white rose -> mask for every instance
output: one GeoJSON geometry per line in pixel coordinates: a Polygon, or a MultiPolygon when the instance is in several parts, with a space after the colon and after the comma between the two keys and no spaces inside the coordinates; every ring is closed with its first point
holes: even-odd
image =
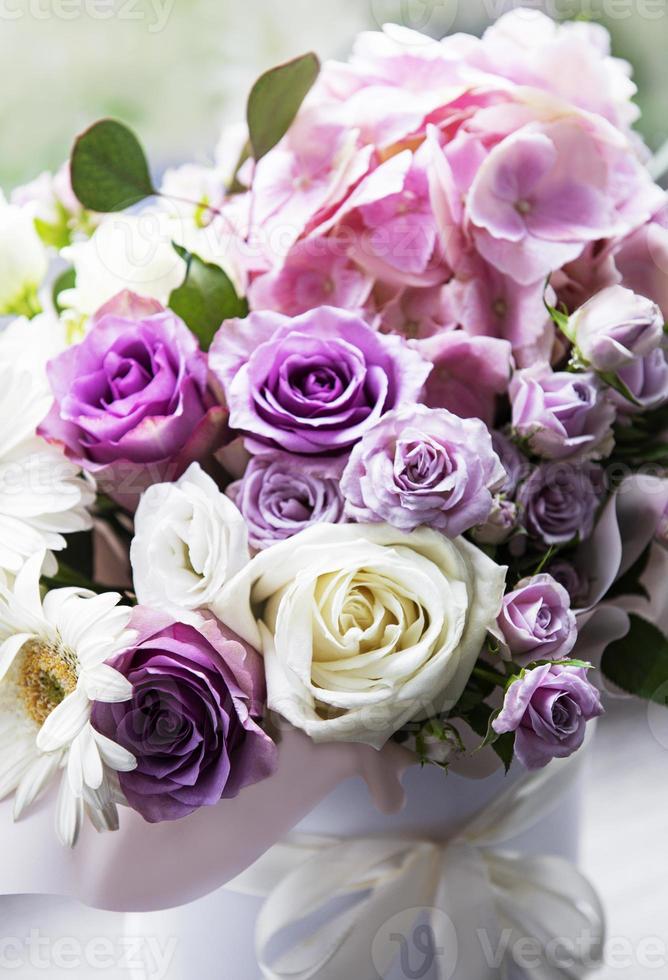
{"type": "Polygon", "coordinates": [[[242,568],[249,560],[246,524],[241,514],[197,463],[193,463],[177,482],[152,485],[142,496],[135,517],[135,533],[130,552],[135,590],[140,603],[167,612],[185,622],[196,624],[201,619],[195,610],[207,607],[228,579],[242,568]]]}
{"type": "Polygon", "coordinates": [[[235,578],[229,581],[211,607],[221,620],[265,655],[269,706],[314,739],[364,742],[379,747],[406,722],[452,706],[460,696],[501,605],[506,571],[461,537],[452,541],[426,527],[406,534],[386,525],[318,525],[314,526],[258,554],[235,578]]]}
{"type": "Polygon", "coordinates": [[[166,307],[171,292],[183,282],[186,272],[186,263],[175,251],[172,244],[173,236],[169,216],[161,211],[147,210],[135,215],[122,213],[107,217],[88,240],[77,243],[62,250],[63,256],[73,263],[76,274],[75,288],[61,291],[59,302],[83,315],[91,315],[114,296],[123,290],[130,290],[138,295],[155,299],[166,307]]]}
{"type": "Polygon", "coordinates": [[[46,250],[37,233],[32,216],[27,209],[6,203],[0,192],[0,315],[23,314],[31,316],[40,311],[40,305],[37,299],[38,290],[47,273],[48,261],[46,250]]]}

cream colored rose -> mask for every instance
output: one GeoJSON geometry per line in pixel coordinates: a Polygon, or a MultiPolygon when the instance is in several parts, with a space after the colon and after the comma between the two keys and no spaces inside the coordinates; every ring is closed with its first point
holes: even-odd
{"type": "Polygon", "coordinates": [[[426,527],[406,534],[386,525],[343,525],[319,524],[261,552],[224,587],[211,606],[224,623],[265,654],[269,707],[317,741],[340,740],[363,742],[379,747],[406,722],[452,706],[459,698],[475,664],[488,628],[493,626],[503,595],[506,571],[461,537],[451,541],[426,527]]]}

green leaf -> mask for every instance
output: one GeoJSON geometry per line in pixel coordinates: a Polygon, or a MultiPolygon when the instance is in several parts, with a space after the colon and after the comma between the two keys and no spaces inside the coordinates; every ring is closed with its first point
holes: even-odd
{"type": "Polygon", "coordinates": [[[69,289],[74,288],[76,281],[76,273],[74,267],[69,267],[64,270],[55,280],[52,287],[52,296],[55,308],[60,315],[64,310],[59,301],[59,297],[62,292],[69,289]]]}
{"type": "Polygon", "coordinates": [[[484,739],[478,750],[488,746],[492,748],[502,762],[507,773],[514,758],[515,733],[511,732],[499,735],[492,729],[492,723],[499,713],[499,709],[492,709],[488,704],[484,703],[477,706],[466,719],[475,733],[484,739]]]}
{"type": "Polygon", "coordinates": [[[597,372],[599,378],[606,384],[621,395],[626,400],[638,408],[640,404],[623,380],[619,376],[613,372],[597,372]]]}
{"type": "Polygon", "coordinates": [[[233,284],[225,272],[218,266],[206,262],[179,246],[174,245],[175,250],[187,263],[186,277],[182,285],[171,292],[168,306],[183,320],[198,339],[202,350],[207,351],[217,331],[224,320],[235,317],[245,317],[248,312],[248,305],[245,299],[238,297],[233,284]]]}
{"type": "Polygon", "coordinates": [[[94,124],[76,139],[71,154],[71,176],[74,193],[83,206],[93,211],[106,213],[123,210],[156,193],[152,183],[145,154],[138,140],[129,128],[114,119],[104,119],[94,124]]]}
{"type": "Polygon", "coordinates": [[[552,306],[545,301],[543,302],[551,318],[555,324],[567,338],[568,340],[573,341],[572,333],[569,324],[569,318],[568,314],[552,306]]]}
{"type": "Polygon", "coordinates": [[[609,645],[602,658],[601,669],[607,679],[628,693],[665,706],[668,705],[668,640],[658,628],[648,621],[632,613],[630,617],[631,627],[627,635],[609,645]]]}
{"type": "Polygon", "coordinates": [[[320,63],[315,54],[309,53],[263,73],[255,83],[250,93],[247,106],[247,121],[251,146],[254,159],[258,161],[280,141],[291,125],[304,99],[313,85],[319,73],[320,63]]]}
{"type": "Polygon", "coordinates": [[[504,766],[505,772],[508,773],[514,757],[515,733],[509,732],[501,735],[492,743],[492,748],[499,758],[504,766]]]}

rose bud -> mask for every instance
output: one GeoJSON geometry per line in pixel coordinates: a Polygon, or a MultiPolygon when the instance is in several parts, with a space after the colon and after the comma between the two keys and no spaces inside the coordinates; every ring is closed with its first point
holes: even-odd
{"type": "Polygon", "coordinates": [[[658,306],[650,300],[618,285],[613,285],[601,291],[574,313],[569,322],[569,331],[583,359],[596,370],[604,372],[616,371],[635,360],[646,356],[660,344],[663,336],[664,319],[658,306]]]}

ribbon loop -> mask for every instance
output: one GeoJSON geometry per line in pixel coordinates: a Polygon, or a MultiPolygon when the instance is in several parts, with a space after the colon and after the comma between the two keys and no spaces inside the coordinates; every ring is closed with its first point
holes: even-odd
{"type": "Polygon", "coordinates": [[[572,786],[580,767],[576,760],[561,760],[547,770],[527,775],[480,812],[448,843],[386,837],[350,839],[296,836],[274,847],[227,888],[267,898],[256,925],[256,955],[264,980],[372,980],[400,967],[396,976],[441,980],[580,980],[600,964],[604,938],[604,911],[594,889],[573,865],[559,857],[531,857],[502,851],[498,845],[517,836],[540,820],[572,786]]]}

